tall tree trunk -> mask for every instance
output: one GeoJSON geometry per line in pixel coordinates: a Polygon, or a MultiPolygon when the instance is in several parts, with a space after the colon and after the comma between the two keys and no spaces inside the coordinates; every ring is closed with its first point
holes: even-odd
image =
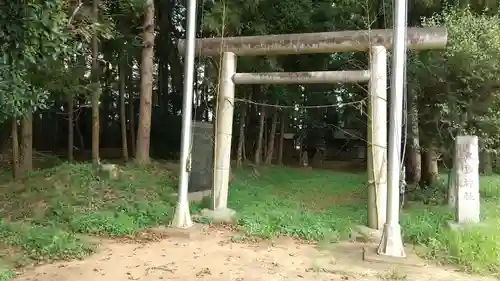
{"type": "Polygon", "coordinates": [[[430,187],[434,185],[438,182],[439,171],[438,170],[438,157],[436,149],[433,145],[429,145],[422,153],[422,166],[421,185],[425,186],[430,187]]]}
{"type": "MultiPolygon", "coordinates": [[[[99,112],[100,127],[99,132],[100,130],[100,137],[104,140],[108,139],[106,134],[109,134],[109,130],[110,122],[109,122],[111,114],[111,107],[113,102],[111,80],[115,78],[112,76],[112,72],[109,68],[105,67],[99,75],[104,77],[103,82],[100,86],[101,92],[99,101],[100,105],[99,108],[100,114],[99,112]]],[[[104,58],[105,60],[108,58],[104,58]]]]}
{"type": "Polygon", "coordinates": [[[21,169],[23,172],[31,172],[33,169],[33,114],[31,110],[29,110],[22,120],[22,137],[21,141],[22,147],[22,160],[21,169]]]}
{"type": "Polygon", "coordinates": [[[167,1],[155,0],[156,24],[157,28],[161,31],[155,39],[155,55],[158,60],[157,90],[161,96],[161,102],[160,106],[166,110],[166,112],[170,113],[170,92],[169,79],[170,75],[168,58],[169,48],[168,41],[171,40],[171,36],[168,30],[168,22],[169,18],[165,13],[172,13],[172,9],[170,7],[172,1],[167,1]]]}
{"type": "Polygon", "coordinates": [[[492,175],[493,173],[492,163],[491,154],[490,152],[484,149],[480,151],[480,170],[483,175],[492,175]]]}
{"type": "Polygon", "coordinates": [[[74,160],[74,104],[73,95],[71,92],[68,96],[68,160],[71,164],[74,160]]]}
{"type": "Polygon", "coordinates": [[[254,159],[254,161],[256,165],[260,165],[260,164],[262,160],[262,153],[264,134],[264,128],[266,117],[266,109],[263,105],[260,110],[259,131],[255,152],[254,159]]]}
{"type": "Polygon", "coordinates": [[[382,0],[376,0],[371,6],[370,12],[371,14],[370,26],[368,26],[372,29],[384,29],[385,27],[385,20],[386,18],[384,4],[386,3],[382,0]]]}
{"type": "Polygon", "coordinates": [[[415,92],[409,89],[408,94],[407,103],[407,120],[409,129],[407,139],[408,143],[407,152],[407,161],[406,178],[407,182],[411,184],[420,182],[421,176],[421,157],[419,137],[418,111],[417,96],[415,92]]]}
{"type": "Polygon", "coordinates": [[[129,89],[129,106],[128,104],[129,115],[130,137],[130,145],[131,153],[132,157],[135,157],[136,147],[136,131],[135,118],[134,99],[131,91],[129,89]]]}
{"type": "MultiPolygon", "coordinates": [[[[249,105],[247,105],[246,112],[245,124],[250,124],[250,123],[252,119],[251,117],[252,113],[252,107],[249,105]]],[[[242,149],[242,158],[243,162],[247,162],[247,148],[248,142],[245,141],[245,142],[242,149]]],[[[245,137],[248,136],[248,128],[245,129],[247,129],[245,133],[245,137]]]]}
{"type": "MultiPolygon", "coordinates": [[[[93,164],[99,164],[100,162],[99,152],[100,140],[100,118],[99,114],[100,86],[99,78],[98,49],[98,38],[97,29],[98,28],[94,27],[92,38],[92,80],[93,84],[92,103],[92,160],[93,164]]],[[[99,0],[93,0],[93,4],[92,13],[94,25],[98,23],[99,0]]]]}
{"type": "Polygon", "coordinates": [[[247,160],[246,148],[246,144],[245,142],[242,148],[242,161],[244,164],[247,160]]]}
{"type": "Polygon", "coordinates": [[[18,180],[20,177],[20,168],[19,164],[20,160],[19,150],[18,129],[17,119],[15,117],[12,121],[11,128],[11,134],[12,140],[11,138],[12,144],[11,142],[12,150],[12,175],[14,179],[14,180],[18,180]]]}
{"type": "Polygon", "coordinates": [[[135,157],[136,145],[136,130],[135,105],[134,90],[133,71],[129,64],[128,70],[127,81],[127,87],[129,96],[128,101],[128,107],[129,129],[130,138],[128,143],[130,148],[130,153],[131,157],[135,157]]]}
{"type": "Polygon", "coordinates": [[[77,118],[75,121],[75,128],[78,138],[80,147],[80,151],[82,152],[86,149],[85,144],[84,138],[80,127],[80,120],[77,118]]]}
{"type": "Polygon", "coordinates": [[[278,161],[278,163],[279,165],[283,165],[283,157],[284,143],[284,139],[286,120],[286,114],[284,110],[282,112],[280,123],[280,131],[279,138],[280,136],[279,142],[278,161]]]}
{"type": "Polygon", "coordinates": [[[488,151],[488,147],[485,143],[485,142],[480,139],[479,140],[479,172],[483,175],[492,175],[493,173],[492,160],[490,151],[488,151]]]}
{"type": "Polygon", "coordinates": [[[273,113],[272,119],[271,128],[268,140],[267,151],[265,162],[266,165],[270,165],[272,163],[273,153],[274,155],[275,142],[275,138],[277,126],[278,114],[277,108],[273,113]]]}
{"type": "Polygon", "coordinates": [[[242,103],[242,107],[240,117],[239,137],[238,141],[237,152],[237,167],[241,167],[243,162],[243,157],[245,142],[245,125],[246,121],[247,109],[248,105],[244,103],[242,103]]]}
{"type": "Polygon", "coordinates": [[[126,78],[125,67],[125,63],[122,63],[119,70],[119,79],[120,87],[119,85],[120,103],[120,119],[121,127],[122,149],[122,154],[125,161],[129,160],[127,140],[127,125],[126,121],[127,117],[126,115],[125,94],[125,82],[126,78]]]}
{"type": "Polygon", "coordinates": [[[153,73],[154,41],[154,0],[148,0],[144,18],[143,33],[143,45],[141,61],[141,79],[140,98],[139,119],[139,123],[137,135],[137,143],[135,159],[138,164],[147,164],[151,161],[149,156],[150,148],[151,115],[152,104],[151,103],[152,95],[153,73]]]}
{"type": "MultiPolygon", "coordinates": [[[[262,143],[263,143],[262,150],[262,154],[263,160],[265,163],[265,160],[268,148],[267,149],[268,141],[268,136],[269,138],[268,129],[268,123],[267,116],[266,117],[264,121],[264,129],[262,143]]],[[[267,115],[267,113],[265,114],[267,115]]]]}

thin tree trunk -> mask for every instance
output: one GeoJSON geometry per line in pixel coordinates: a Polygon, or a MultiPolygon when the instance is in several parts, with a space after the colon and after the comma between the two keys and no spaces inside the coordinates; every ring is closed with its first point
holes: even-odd
{"type": "Polygon", "coordinates": [[[285,128],[286,120],[286,115],[285,111],[282,111],[280,129],[279,149],[278,154],[278,163],[279,165],[283,165],[283,159],[284,141],[285,128]]]}
{"type": "MultiPolygon", "coordinates": [[[[92,77],[93,87],[92,100],[92,160],[93,164],[99,164],[100,162],[99,152],[100,140],[100,118],[99,114],[100,86],[99,77],[98,70],[99,72],[98,55],[98,46],[97,29],[94,27],[92,38],[92,77]]],[[[92,12],[94,25],[98,23],[98,16],[99,0],[93,0],[93,8],[92,12]]]]}
{"type": "Polygon", "coordinates": [[[127,140],[127,131],[126,122],[127,116],[126,116],[125,93],[125,78],[126,80],[125,67],[123,62],[119,70],[119,80],[120,84],[119,88],[120,100],[120,117],[121,127],[122,149],[122,154],[125,161],[129,160],[127,140]]]}
{"type": "Polygon", "coordinates": [[[268,138],[267,155],[266,154],[265,164],[269,166],[272,162],[273,154],[274,154],[275,142],[276,131],[277,127],[278,113],[277,109],[276,109],[273,114],[271,126],[270,134],[268,138]]]}
{"type": "Polygon", "coordinates": [[[74,160],[74,104],[73,95],[71,92],[68,96],[68,160],[71,164],[74,160]]]}
{"type": "Polygon", "coordinates": [[[262,105],[260,113],[259,130],[254,158],[255,158],[254,161],[256,165],[260,165],[262,158],[263,139],[264,137],[264,128],[266,117],[266,108],[262,105]]]}
{"type": "Polygon", "coordinates": [[[18,180],[20,176],[20,168],[19,163],[20,159],[19,152],[18,128],[17,119],[13,118],[11,126],[12,156],[12,175],[14,179],[14,180],[18,180]]]}
{"type": "Polygon", "coordinates": [[[22,161],[21,168],[22,172],[31,172],[33,169],[33,114],[31,110],[29,110],[22,120],[22,137],[21,141],[22,147],[22,161]]]}
{"type": "Polygon", "coordinates": [[[262,143],[262,156],[264,163],[267,153],[268,147],[268,138],[269,136],[268,132],[268,128],[267,111],[266,113],[266,117],[264,120],[264,127],[262,143]]]}
{"type": "Polygon", "coordinates": [[[128,106],[129,130],[130,138],[128,143],[130,148],[130,156],[135,158],[136,146],[136,133],[135,102],[134,93],[135,95],[134,86],[133,70],[131,66],[133,62],[129,60],[127,64],[128,64],[127,73],[127,88],[129,97],[128,100],[128,106]]]}
{"type": "Polygon", "coordinates": [[[85,148],[85,143],[83,135],[81,131],[79,119],[77,118],[75,121],[75,128],[78,138],[80,146],[80,151],[83,152],[85,151],[86,147],[85,148]]]}
{"type": "MultiPolygon", "coordinates": [[[[252,109],[251,105],[247,105],[246,112],[245,124],[250,124],[251,120],[252,120],[251,116],[253,112],[252,113],[252,109]]],[[[242,149],[242,158],[244,163],[247,162],[247,146],[248,142],[245,141],[245,142],[242,149]]],[[[245,136],[249,135],[248,134],[248,132],[246,129],[246,133],[245,136]]],[[[252,93],[251,92],[249,97],[250,98],[252,93]]]]}
{"type": "Polygon", "coordinates": [[[242,161],[244,164],[247,160],[246,147],[246,143],[245,143],[242,148],[242,161]]]}
{"type": "Polygon", "coordinates": [[[139,119],[139,123],[137,135],[137,143],[135,159],[137,164],[148,164],[150,161],[149,151],[150,153],[150,142],[151,120],[153,72],[154,42],[154,0],[148,0],[146,8],[143,29],[143,45],[141,63],[141,79],[140,98],[139,119]]]}
{"type": "Polygon", "coordinates": [[[483,175],[492,175],[493,173],[492,163],[491,154],[489,151],[483,149],[480,153],[480,170],[483,175]]]}
{"type": "Polygon", "coordinates": [[[129,107],[128,105],[129,115],[130,137],[130,142],[131,156],[135,158],[136,138],[136,133],[135,116],[134,103],[134,99],[130,90],[129,92],[129,107]]]}
{"type": "MultiPolygon", "coordinates": [[[[483,140],[479,139],[479,172],[483,175],[487,175],[485,176],[492,175],[493,173],[492,160],[490,151],[488,151],[488,147],[483,140]]],[[[461,136],[461,133],[456,134],[461,136]]]]}
{"type": "Polygon", "coordinates": [[[239,136],[237,150],[237,167],[241,167],[243,163],[243,157],[245,142],[245,126],[247,111],[247,104],[243,103],[242,106],[242,110],[240,115],[240,119],[239,136]]]}
{"type": "Polygon", "coordinates": [[[430,145],[422,154],[422,168],[421,185],[429,187],[434,185],[437,183],[439,174],[438,167],[438,156],[436,150],[434,146],[430,145]]]}
{"type": "Polygon", "coordinates": [[[408,183],[418,183],[421,178],[421,157],[419,135],[418,113],[417,98],[416,92],[408,91],[409,95],[407,99],[408,104],[407,106],[408,116],[407,120],[409,129],[408,134],[407,141],[408,139],[407,157],[408,163],[406,171],[407,175],[406,179],[408,183]]]}

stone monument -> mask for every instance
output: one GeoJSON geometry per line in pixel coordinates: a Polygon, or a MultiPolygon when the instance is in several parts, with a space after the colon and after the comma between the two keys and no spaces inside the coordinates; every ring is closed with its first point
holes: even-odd
{"type": "Polygon", "coordinates": [[[193,138],[192,144],[191,163],[191,171],[189,179],[189,187],[188,189],[189,193],[204,191],[211,191],[212,187],[213,167],[213,150],[214,144],[213,127],[213,123],[194,121],[192,126],[193,130],[192,138],[193,138]]]}
{"type": "Polygon", "coordinates": [[[455,221],[450,225],[458,225],[479,223],[480,219],[480,205],[479,182],[479,153],[478,136],[457,136],[455,143],[455,156],[453,168],[456,170],[452,173],[454,184],[454,188],[449,192],[451,192],[450,196],[455,198],[456,202],[455,201],[456,216],[455,221]]]}

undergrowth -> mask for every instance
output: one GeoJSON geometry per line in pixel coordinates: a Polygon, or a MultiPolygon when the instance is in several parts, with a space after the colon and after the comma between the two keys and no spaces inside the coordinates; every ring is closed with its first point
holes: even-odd
{"type": "MultiPolygon", "coordinates": [[[[142,169],[131,166],[122,167],[121,177],[117,180],[112,180],[97,173],[90,165],[82,164],[74,165],[64,164],[58,167],[33,173],[21,182],[0,185],[0,203],[3,208],[4,219],[0,224],[0,281],[12,275],[11,268],[17,265],[49,259],[62,259],[83,257],[95,250],[82,234],[117,236],[130,235],[147,227],[168,222],[173,214],[172,177],[168,170],[157,165],[142,169]]],[[[251,170],[237,170],[237,182],[230,187],[229,206],[237,211],[239,217],[237,227],[247,235],[268,238],[283,235],[320,242],[335,242],[347,238],[353,225],[366,223],[366,180],[364,174],[339,173],[327,171],[305,170],[290,168],[270,168],[260,168],[258,173],[251,170]]],[[[482,213],[483,225],[458,232],[450,230],[446,223],[455,216],[448,207],[441,206],[443,186],[430,188],[414,197],[423,202],[410,204],[401,214],[401,223],[405,242],[422,246],[424,256],[441,262],[454,264],[469,272],[496,274],[500,271],[500,203],[500,176],[481,177],[482,213]]],[[[208,199],[201,203],[190,206],[193,213],[208,205],[208,199]]]]}
{"type": "MultiPolygon", "coordinates": [[[[66,164],[35,172],[18,182],[9,182],[0,186],[0,203],[2,207],[3,219],[0,223],[0,254],[4,250],[21,252],[20,259],[7,261],[12,266],[43,260],[81,258],[94,251],[94,246],[83,237],[88,234],[109,236],[113,237],[130,235],[148,227],[168,222],[173,213],[174,199],[171,195],[173,191],[171,183],[173,179],[171,174],[160,166],[151,166],[144,168],[129,166],[120,167],[121,171],[118,179],[112,179],[97,171],[89,164],[66,164]]],[[[0,266],[0,281],[9,271],[2,271],[0,266]]]]}
{"type": "MultiPolygon", "coordinates": [[[[295,237],[300,239],[331,242],[347,238],[353,225],[366,223],[366,180],[364,174],[335,173],[328,171],[314,171],[289,168],[262,168],[257,174],[247,170],[238,171],[238,181],[231,186],[228,206],[237,211],[239,216],[238,226],[246,235],[267,238],[283,235],[295,237]]],[[[426,257],[441,262],[454,264],[469,272],[495,274],[500,272],[500,219],[500,176],[481,177],[482,211],[483,225],[458,232],[449,229],[446,223],[454,218],[453,211],[440,204],[444,200],[437,198],[441,195],[444,183],[441,183],[436,192],[431,189],[423,190],[424,194],[416,196],[426,203],[413,203],[401,213],[401,221],[404,239],[407,244],[421,245],[424,250],[422,254],[426,257]]]]}

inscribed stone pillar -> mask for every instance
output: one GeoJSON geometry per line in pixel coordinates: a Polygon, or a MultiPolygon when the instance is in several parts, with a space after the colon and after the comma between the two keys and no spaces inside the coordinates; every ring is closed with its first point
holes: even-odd
{"type": "Polygon", "coordinates": [[[462,224],[467,223],[478,223],[480,220],[480,205],[479,182],[479,155],[478,136],[457,136],[456,141],[455,160],[454,167],[455,171],[456,197],[456,223],[462,224]]]}
{"type": "Polygon", "coordinates": [[[210,190],[212,189],[213,161],[213,146],[214,142],[213,129],[213,124],[206,122],[198,122],[194,121],[192,126],[193,130],[192,140],[191,167],[191,171],[189,179],[189,192],[193,192],[210,190]]]}

